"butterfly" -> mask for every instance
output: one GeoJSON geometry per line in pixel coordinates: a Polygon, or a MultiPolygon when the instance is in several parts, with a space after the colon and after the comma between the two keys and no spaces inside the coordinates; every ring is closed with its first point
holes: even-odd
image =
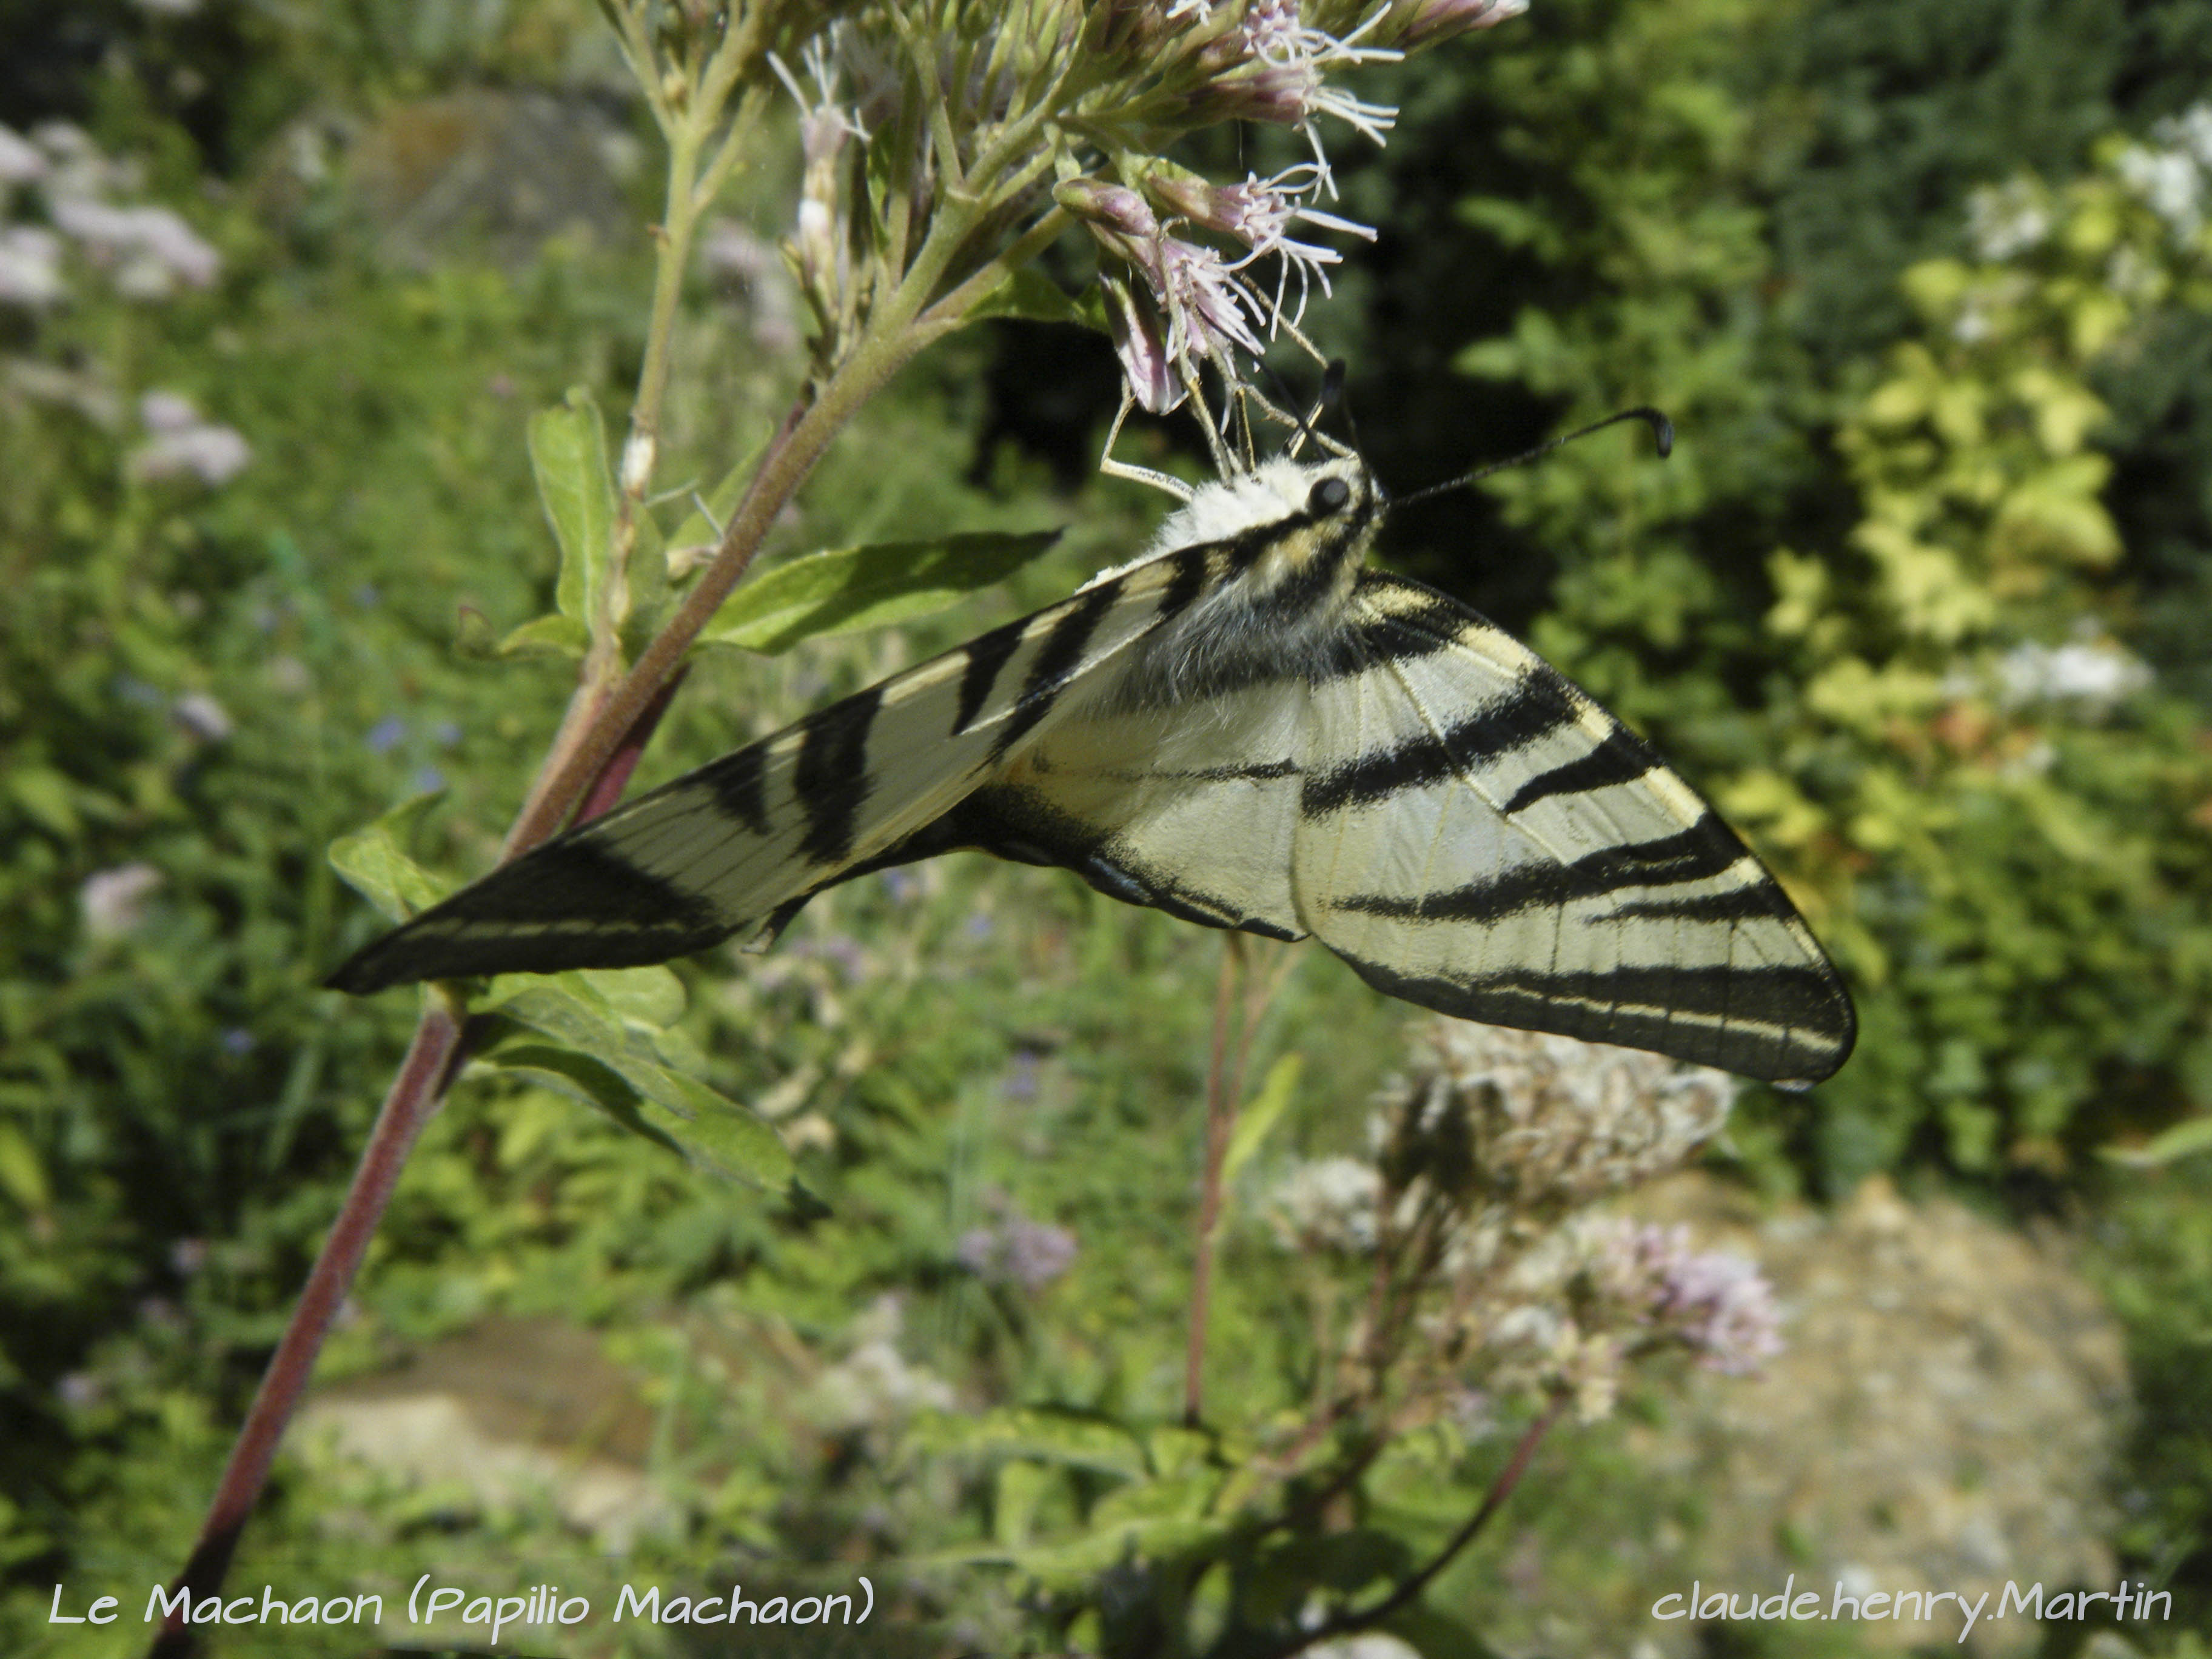
{"type": "Polygon", "coordinates": [[[1263,461],[1194,490],[1135,562],[1101,574],[1069,598],[886,679],[541,845],[366,946],[327,981],[354,994],[424,979],[655,963],[743,933],[771,939],[816,892],[857,876],[963,848],[1074,872],[1103,894],[1196,922],[1290,941],[1314,936],[1379,991],[1447,1015],[1655,1051],[1794,1087],[1831,1076],[1852,1049],[1856,1015],[1839,977],[1780,886],[1717,815],[1632,732],[1513,637],[1437,590],[1367,566],[1388,500],[1364,463],[1350,453],[1263,461]]]}

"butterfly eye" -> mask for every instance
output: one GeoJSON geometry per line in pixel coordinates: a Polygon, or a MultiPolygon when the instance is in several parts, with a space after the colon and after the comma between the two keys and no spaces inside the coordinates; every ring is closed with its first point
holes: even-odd
{"type": "Polygon", "coordinates": [[[1330,477],[1321,479],[1313,487],[1309,496],[1309,511],[1317,514],[1334,514],[1342,511],[1350,501],[1351,492],[1348,483],[1340,477],[1330,477]]]}

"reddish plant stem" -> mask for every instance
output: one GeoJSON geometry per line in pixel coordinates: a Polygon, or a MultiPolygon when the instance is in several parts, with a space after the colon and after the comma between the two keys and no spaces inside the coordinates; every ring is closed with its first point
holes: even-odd
{"type": "MultiPolygon", "coordinates": [[[[349,1190],[253,1400],[221,1479],[198,1542],[172,1589],[189,1589],[195,1600],[219,1592],[246,1521],[264,1486],[276,1449],[312,1372],[320,1347],[349,1289],[416,1139],[435,1110],[461,1048],[461,1024],[441,994],[435,994],[381,1108],[349,1190]]],[[[179,1659],[197,1650],[197,1636],[175,1612],[167,1616],[151,1650],[156,1659],[179,1659]]]]}
{"type": "MultiPolygon", "coordinates": [[[[321,1346],[357,1273],[416,1139],[436,1111],[465,1053],[464,1030],[454,1008],[442,993],[434,993],[378,1115],[356,1172],[240,1431],[191,1555],[170,1590],[188,1589],[195,1601],[219,1593],[246,1522],[265,1486],[276,1451],[313,1374],[321,1346]]],[[[594,816],[617,799],[686,672],[681,668],[615,747],[604,770],[592,782],[578,817],[594,816]]],[[[200,1650],[198,1633],[171,1613],[149,1650],[149,1659],[186,1659],[200,1650]]]]}
{"type": "Polygon", "coordinates": [[[574,822],[581,823],[603,814],[619,800],[647,746],[689,673],[688,663],[678,667],[647,704],[637,722],[619,743],[576,811],[574,822]]]}

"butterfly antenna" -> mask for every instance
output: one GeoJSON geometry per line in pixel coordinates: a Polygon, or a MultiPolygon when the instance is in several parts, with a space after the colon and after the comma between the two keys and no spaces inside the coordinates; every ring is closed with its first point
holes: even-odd
{"type": "Polygon", "coordinates": [[[1658,456],[1663,459],[1672,453],[1674,430],[1669,419],[1656,408],[1641,406],[1618,412],[1577,430],[1550,440],[1524,452],[1476,468],[1465,474],[1401,499],[1401,505],[1470,485],[1504,470],[1535,460],[1565,445],[1623,422],[1633,420],[1644,422],[1653,431],[1658,456]]]}

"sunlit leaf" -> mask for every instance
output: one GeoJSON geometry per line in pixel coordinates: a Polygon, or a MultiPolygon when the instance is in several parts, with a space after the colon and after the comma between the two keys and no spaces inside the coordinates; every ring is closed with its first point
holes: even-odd
{"type": "Polygon", "coordinates": [[[338,838],[328,848],[327,857],[335,872],[389,920],[402,921],[438,902],[445,895],[445,887],[404,852],[404,846],[428,808],[444,796],[443,789],[413,796],[362,829],[338,838]]]}
{"type": "Polygon", "coordinates": [[[559,614],[586,628],[599,611],[605,580],[616,507],[601,414],[581,388],[572,390],[563,405],[538,412],[529,422],[528,444],[541,500],[562,555],[555,596],[559,614]]]}
{"type": "Polygon", "coordinates": [[[974,532],[924,541],[874,544],[819,553],[785,563],[739,588],[700,637],[703,640],[775,655],[809,638],[853,632],[943,611],[969,594],[1003,580],[1054,544],[1059,532],[1012,533],[974,532]]]}

